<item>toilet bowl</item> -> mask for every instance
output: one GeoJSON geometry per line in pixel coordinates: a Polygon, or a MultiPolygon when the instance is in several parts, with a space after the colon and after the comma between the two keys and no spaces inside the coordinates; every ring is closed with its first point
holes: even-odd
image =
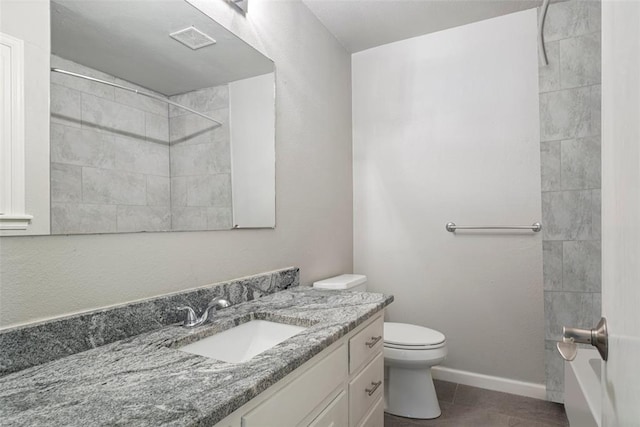
{"type": "Polygon", "coordinates": [[[431,374],[431,367],[441,363],[447,355],[447,349],[444,335],[438,331],[415,325],[400,323],[384,322],[384,361],[387,372],[386,376],[385,393],[386,412],[403,417],[425,419],[431,419],[440,416],[441,412],[431,374]]]}
{"type": "MultiPolygon", "coordinates": [[[[441,363],[447,355],[445,336],[440,332],[421,326],[402,323],[384,322],[384,348],[385,382],[384,388],[385,404],[385,412],[403,417],[425,419],[437,418],[441,413],[431,374],[431,367],[441,363]]],[[[345,274],[313,283],[314,288],[339,290],[360,291],[366,291],[366,275],[345,274]]]]}

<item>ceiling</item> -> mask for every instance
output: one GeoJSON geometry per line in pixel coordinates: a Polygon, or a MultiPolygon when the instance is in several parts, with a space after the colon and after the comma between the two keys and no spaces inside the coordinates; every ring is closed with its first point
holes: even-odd
{"type": "Polygon", "coordinates": [[[51,16],[52,38],[52,53],[67,59],[95,69],[169,96],[273,72],[273,62],[232,34],[223,27],[183,0],[54,0],[52,4],[51,16]],[[216,44],[193,50],[171,38],[169,34],[193,25],[216,40],[216,44]]]}
{"type": "Polygon", "coordinates": [[[349,51],[353,53],[392,42],[442,30],[515,12],[539,6],[542,0],[302,0],[324,25],[341,43],[349,51]]]}

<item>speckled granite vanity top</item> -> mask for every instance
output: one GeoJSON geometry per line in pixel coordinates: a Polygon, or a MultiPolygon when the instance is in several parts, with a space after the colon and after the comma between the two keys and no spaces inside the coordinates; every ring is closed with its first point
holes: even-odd
{"type": "Polygon", "coordinates": [[[0,418],[2,426],[170,425],[174,426],[213,425],[281,379],[392,302],[393,298],[382,294],[315,290],[304,286],[275,293],[219,311],[213,322],[190,330],[179,326],[169,326],[16,372],[0,378],[0,418]],[[306,330],[244,363],[227,363],[179,351],[177,347],[245,322],[253,318],[270,320],[308,327],[306,330]]]}

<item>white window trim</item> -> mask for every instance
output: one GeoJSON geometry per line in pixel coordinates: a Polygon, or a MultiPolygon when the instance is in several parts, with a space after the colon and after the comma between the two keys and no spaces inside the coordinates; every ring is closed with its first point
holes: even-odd
{"type": "MultiPolygon", "coordinates": [[[[26,230],[33,216],[26,214],[25,173],[25,121],[24,98],[24,41],[6,34],[0,32],[0,43],[10,51],[3,59],[2,66],[9,70],[8,76],[3,74],[3,80],[0,84],[4,86],[2,94],[10,93],[10,99],[4,98],[0,100],[3,104],[1,117],[3,130],[0,139],[0,203],[0,230],[26,230]]],[[[5,56],[6,48],[1,55],[5,56]]]]}

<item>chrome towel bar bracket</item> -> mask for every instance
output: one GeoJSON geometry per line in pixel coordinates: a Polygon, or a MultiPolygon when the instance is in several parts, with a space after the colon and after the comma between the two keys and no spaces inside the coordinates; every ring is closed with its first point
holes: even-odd
{"type": "Polygon", "coordinates": [[[541,223],[537,222],[531,225],[527,226],[459,226],[452,222],[448,222],[445,227],[448,232],[454,232],[457,230],[504,230],[502,229],[511,230],[509,229],[518,230],[530,230],[534,232],[540,232],[542,228],[541,223]]]}

